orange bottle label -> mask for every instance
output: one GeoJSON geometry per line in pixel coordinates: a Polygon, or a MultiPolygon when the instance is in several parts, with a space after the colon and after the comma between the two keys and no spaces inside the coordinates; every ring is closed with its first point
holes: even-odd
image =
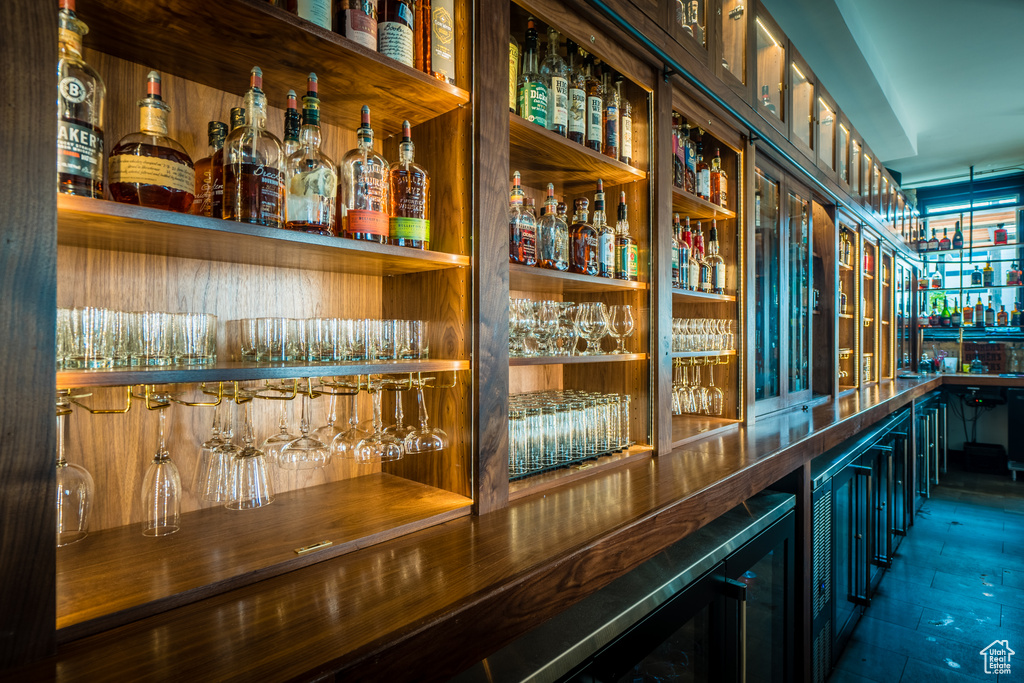
{"type": "Polygon", "coordinates": [[[376,211],[364,210],[348,210],[346,214],[347,225],[346,232],[351,233],[366,233],[379,236],[388,237],[390,232],[389,225],[389,218],[385,213],[376,211]]]}

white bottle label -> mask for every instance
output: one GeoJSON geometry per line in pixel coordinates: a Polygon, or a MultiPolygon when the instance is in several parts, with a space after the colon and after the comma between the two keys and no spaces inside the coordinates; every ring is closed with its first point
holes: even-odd
{"type": "Polygon", "coordinates": [[[600,97],[590,95],[587,99],[587,134],[586,138],[588,142],[601,142],[603,138],[602,133],[602,101],[600,97]]]}
{"type": "Polygon", "coordinates": [[[409,26],[396,22],[380,22],[378,26],[378,36],[379,52],[410,67],[414,67],[413,54],[413,31],[409,26]]]}
{"type": "Polygon", "coordinates": [[[707,168],[698,172],[697,185],[697,193],[699,197],[710,198],[710,172],[707,168]]]}
{"type": "Polygon", "coordinates": [[[688,284],[693,289],[698,289],[700,281],[700,270],[699,263],[695,261],[690,262],[688,284]]]}
{"type": "Polygon", "coordinates": [[[360,9],[348,9],[343,11],[344,23],[344,35],[359,44],[373,51],[377,51],[377,23],[375,19],[360,9]]]}
{"type": "Polygon", "coordinates": [[[572,88],[568,92],[568,132],[581,134],[585,133],[586,127],[586,95],[584,90],[572,88]]]}
{"type": "Polygon", "coordinates": [[[299,17],[307,20],[327,30],[331,30],[331,4],[330,0],[297,0],[296,12],[299,17]]]}
{"type": "Polygon", "coordinates": [[[599,261],[600,271],[614,275],[615,271],[615,244],[614,233],[610,231],[606,231],[601,234],[599,238],[599,261]]]}
{"type": "Polygon", "coordinates": [[[725,291],[725,270],[724,265],[720,264],[713,269],[713,284],[714,288],[725,291]]]}
{"type": "Polygon", "coordinates": [[[550,127],[559,126],[566,127],[568,120],[568,84],[567,79],[560,77],[552,76],[549,94],[550,101],[549,124],[550,127]]]}
{"type": "Polygon", "coordinates": [[[621,132],[622,140],[620,156],[624,159],[632,159],[632,121],[630,116],[623,115],[621,121],[621,132]]]}

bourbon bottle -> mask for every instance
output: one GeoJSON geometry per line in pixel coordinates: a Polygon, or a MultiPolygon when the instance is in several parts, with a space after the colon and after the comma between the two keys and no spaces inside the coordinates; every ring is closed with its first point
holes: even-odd
{"type": "Polygon", "coordinates": [[[588,221],[588,199],[580,198],[574,201],[575,213],[573,219],[573,224],[570,228],[570,272],[594,276],[598,274],[598,236],[596,230],[588,221]]]}
{"type": "Polygon", "coordinates": [[[344,236],[352,239],[377,242],[384,245],[388,240],[390,233],[388,210],[390,205],[390,168],[388,162],[374,151],[369,107],[364,105],[361,111],[361,125],[357,132],[358,146],[346,154],[341,163],[338,210],[339,214],[338,224],[342,226],[344,236]]]}
{"type": "MultiPolygon", "coordinates": [[[[211,216],[217,218],[223,218],[224,163],[224,150],[223,145],[213,154],[211,166],[212,185],[211,208],[211,216]]],[[[245,110],[241,106],[230,109],[230,132],[245,124],[245,110]]]]}
{"type": "Polygon", "coordinates": [[[378,0],[378,50],[381,54],[389,57],[411,68],[415,66],[414,53],[414,43],[415,9],[413,0],[378,0]]]}
{"type": "Polygon", "coordinates": [[[616,262],[615,275],[617,279],[634,282],[638,280],[638,244],[631,234],[627,218],[626,192],[621,191],[617,212],[616,237],[616,262]]]}
{"type": "Polygon", "coordinates": [[[58,193],[97,198],[103,198],[103,118],[105,99],[105,86],[97,71],[83,60],[82,38],[88,31],[87,26],[76,17],[74,0],[60,0],[58,40],[59,51],[58,74],[58,116],[57,149],[58,193]]]}
{"type": "Polygon", "coordinates": [[[318,95],[318,81],[315,73],[310,73],[307,82],[307,92],[303,99],[302,126],[299,133],[299,148],[286,159],[287,203],[286,207],[287,229],[328,236],[336,236],[336,203],[337,173],[334,163],[321,150],[321,132],[319,122],[320,101],[318,95]]]}
{"type": "Polygon", "coordinates": [[[299,140],[299,133],[301,126],[301,118],[298,111],[297,98],[295,91],[290,89],[287,93],[286,100],[287,101],[284,118],[284,137],[282,142],[283,158],[286,160],[299,149],[300,145],[299,140]]]}
{"type": "Polygon", "coordinates": [[[375,0],[337,0],[335,6],[334,31],[368,49],[377,51],[377,9],[375,0]]]}
{"type": "Polygon", "coordinates": [[[536,222],[532,213],[528,211],[525,202],[525,194],[522,188],[520,174],[517,170],[513,175],[512,186],[510,190],[509,213],[509,248],[510,262],[526,265],[536,265],[536,222]]]}
{"type": "Polygon", "coordinates": [[[228,126],[222,122],[216,121],[209,121],[208,129],[209,155],[194,163],[195,173],[195,195],[191,210],[192,214],[213,217],[214,171],[214,160],[217,154],[221,150],[228,131],[228,126]]]}
{"type": "Polygon", "coordinates": [[[390,194],[391,200],[390,223],[390,244],[419,249],[428,249],[430,240],[429,203],[430,178],[428,172],[414,160],[414,144],[411,139],[411,129],[410,122],[406,120],[403,124],[403,136],[399,148],[399,160],[390,167],[390,194]]]}
{"type": "Polygon", "coordinates": [[[180,144],[168,136],[167,118],[171,108],[162,100],[160,73],[151,70],[147,77],[147,96],[138,102],[140,113],[140,131],[126,135],[112,150],[109,161],[109,187],[112,198],[119,202],[179,212],[188,212],[194,200],[195,186],[195,170],[191,159],[180,144]]]}

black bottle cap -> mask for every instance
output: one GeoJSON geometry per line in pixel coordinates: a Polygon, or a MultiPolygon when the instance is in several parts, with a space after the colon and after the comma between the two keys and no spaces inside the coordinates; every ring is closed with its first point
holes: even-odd
{"type": "Polygon", "coordinates": [[[245,124],[245,109],[241,107],[236,107],[231,109],[230,116],[230,123],[231,131],[245,124]]]}
{"type": "Polygon", "coordinates": [[[222,143],[228,132],[228,127],[225,123],[218,121],[210,121],[208,124],[208,139],[211,146],[215,146],[218,141],[222,143]]]}

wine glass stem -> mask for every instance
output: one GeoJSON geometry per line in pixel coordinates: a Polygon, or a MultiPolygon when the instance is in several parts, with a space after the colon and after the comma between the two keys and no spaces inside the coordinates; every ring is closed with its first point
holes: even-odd
{"type": "Polygon", "coordinates": [[[166,452],[166,441],[165,437],[166,421],[166,411],[169,410],[169,405],[168,407],[162,408],[158,411],[159,439],[159,445],[158,452],[162,454],[166,452]]]}
{"type": "Polygon", "coordinates": [[[419,386],[417,392],[417,398],[419,409],[419,416],[421,427],[421,429],[425,431],[428,427],[428,418],[422,386],[419,386]]]}
{"type": "Polygon", "coordinates": [[[396,390],[395,395],[395,412],[396,426],[400,428],[403,426],[403,422],[404,416],[402,402],[402,392],[396,390]]]}
{"type": "Polygon", "coordinates": [[[251,446],[255,443],[254,429],[252,419],[251,409],[252,401],[250,400],[245,403],[244,412],[244,428],[243,439],[246,446],[251,446]]]}
{"type": "Polygon", "coordinates": [[[327,422],[328,426],[333,428],[333,426],[336,420],[336,416],[337,398],[335,394],[330,394],[328,400],[328,411],[327,422]]]}
{"type": "Polygon", "coordinates": [[[308,411],[308,401],[309,399],[308,394],[304,393],[302,399],[300,429],[303,436],[307,435],[309,430],[308,411]]]}
{"type": "Polygon", "coordinates": [[[281,401],[281,408],[279,422],[280,434],[286,434],[288,430],[288,422],[287,413],[288,401],[281,401]]]}
{"type": "Polygon", "coordinates": [[[59,414],[56,416],[57,426],[57,442],[58,466],[62,466],[66,464],[65,455],[65,414],[59,414]]]}
{"type": "Polygon", "coordinates": [[[373,419],[374,431],[376,434],[380,434],[382,430],[381,405],[381,395],[382,391],[379,389],[373,393],[372,399],[373,401],[373,419]]]}

